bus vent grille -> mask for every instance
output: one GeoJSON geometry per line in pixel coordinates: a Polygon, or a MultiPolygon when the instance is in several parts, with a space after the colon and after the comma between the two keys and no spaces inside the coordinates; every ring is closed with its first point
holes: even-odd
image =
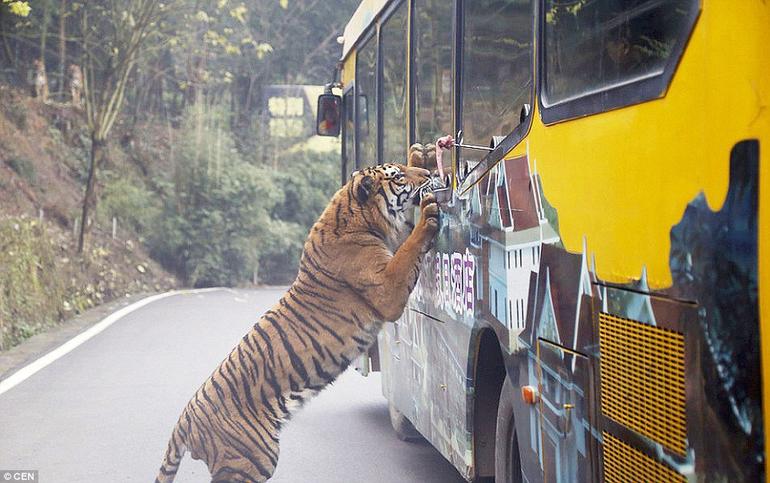
{"type": "Polygon", "coordinates": [[[684,337],[681,333],[600,312],[599,321],[600,343],[601,407],[603,414],[620,424],[662,445],[669,450],[684,457],[686,450],[685,381],[684,366],[684,337]]]}
{"type": "Polygon", "coordinates": [[[682,482],[686,481],[684,476],[674,471],[662,463],[658,462],[607,433],[603,431],[603,469],[604,479],[606,483],[654,482],[658,483],[682,482]]]}

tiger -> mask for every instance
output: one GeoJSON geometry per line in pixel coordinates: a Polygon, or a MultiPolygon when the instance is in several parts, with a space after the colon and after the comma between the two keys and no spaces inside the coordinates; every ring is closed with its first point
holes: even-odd
{"type": "Polygon", "coordinates": [[[427,170],[398,164],[385,164],[354,172],[348,182],[336,193],[311,229],[304,245],[296,279],[276,305],[266,312],[197,391],[183,410],[172,432],[156,483],[173,482],[183,456],[189,451],[193,459],[202,459],[208,467],[213,482],[265,482],[273,475],[279,456],[279,434],[282,426],[303,403],[317,394],[347,368],[353,360],[372,346],[384,322],[399,319],[418,278],[422,260],[432,245],[439,223],[439,209],[434,195],[427,188],[431,179],[427,170]],[[409,208],[419,204],[420,216],[416,224],[410,221],[409,208]]]}
{"type": "Polygon", "coordinates": [[[42,100],[43,104],[48,101],[49,91],[45,63],[40,58],[33,61],[34,74],[33,81],[35,97],[42,100]]]}

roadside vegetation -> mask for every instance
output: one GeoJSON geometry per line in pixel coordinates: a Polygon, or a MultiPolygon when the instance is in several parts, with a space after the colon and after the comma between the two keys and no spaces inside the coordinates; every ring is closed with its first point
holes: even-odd
{"type": "Polygon", "coordinates": [[[172,287],[240,286],[250,284],[286,284],[292,281],[307,231],[339,184],[339,144],[312,143],[312,98],[305,101],[304,128],[283,135],[268,124],[266,90],[273,85],[323,85],[329,81],[340,48],[336,41],[358,1],[320,2],[312,0],[204,1],[181,0],[124,2],[55,0],[3,1],[0,5],[0,351],[91,306],[130,294],[165,290],[172,287]],[[37,85],[42,71],[46,86],[37,85]]]}

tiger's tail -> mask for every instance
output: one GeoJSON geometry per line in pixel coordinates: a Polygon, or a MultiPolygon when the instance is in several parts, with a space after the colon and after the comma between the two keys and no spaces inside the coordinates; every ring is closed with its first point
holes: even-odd
{"type": "Polygon", "coordinates": [[[154,483],[172,483],[179,468],[182,458],[186,452],[186,447],[180,431],[180,424],[177,424],[174,428],[161,466],[157,477],[154,483]]]}

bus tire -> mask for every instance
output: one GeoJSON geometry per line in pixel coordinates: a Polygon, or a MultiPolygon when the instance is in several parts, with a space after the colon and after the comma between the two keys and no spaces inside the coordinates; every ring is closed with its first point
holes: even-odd
{"type": "Polygon", "coordinates": [[[396,408],[393,403],[389,401],[388,404],[390,420],[393,429],[400,440],[408,442],[415,442],[423,439],[421,434],[416,430],[414,426],[405,415],[396,408]]]}
{"type": "Polygon", "coordinates": [[[522,483],[522,477],[520,457],[514,421],[514,388],[507,376],[502,387],[498,406],[496,430],[495,461],[495,483],[522,483]]]}

